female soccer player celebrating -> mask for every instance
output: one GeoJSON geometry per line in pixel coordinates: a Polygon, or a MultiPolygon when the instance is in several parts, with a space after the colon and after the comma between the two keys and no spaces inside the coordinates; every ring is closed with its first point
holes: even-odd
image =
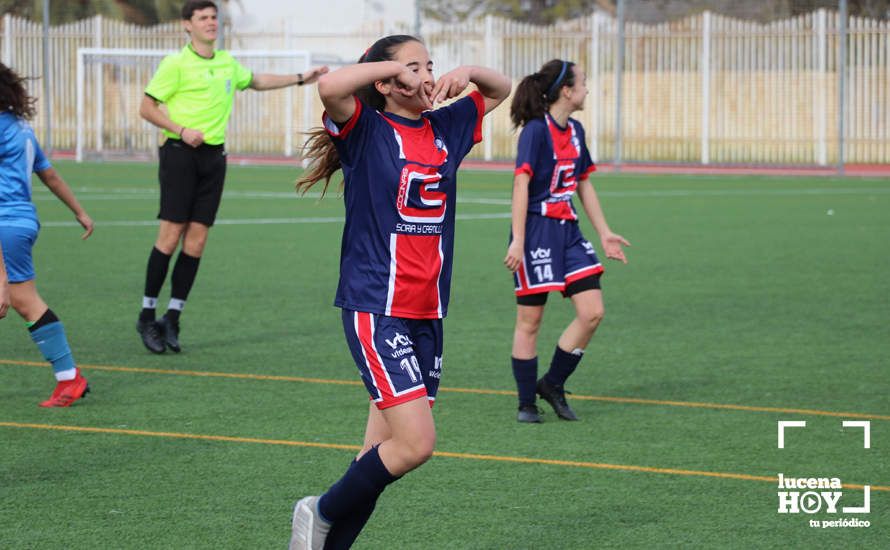
{"type": "Polygon", "coordinates": [[[76,199],[70,188],[52,166],[43,153],[27,120],[34,115],[33,99],[28,96],[23,84],[24,79],[4,65],[0,64],[0,134],[0,242],[9,282],[8,289],[11,305],[25,321],[32,339],[53,368],[58,385],[48,400],[39,403],[44,407],[66,407],[82,397],[89,389],[87,382],[75,365],[62,323],[37,293],[32,256],[32,249],[39,231],[39,224],[35,207],[31,199],[31,174],[36,173],[42,182],[74,213],[76,219],[86,231],[81,238],[87,239],[93,232],[93,222],[76,199]]]}
{"type": "Polygon", "coordinates": [[[568,61],[551,60],[536,73],[524,78],[517,87],[511,106],[511,118],[517,128],[521,125],[512,199],[512,234],[504,264],[514,275],[517,313],[512,352],[512,367],[518,389],[519,403],[518,422],[541,422],[541,416],[535,404],[536,392],[551,405],[559,417],[566,420],[578,420],[565,399],[564,383],[576,368],[588,343],[604,314],[600,280],[603,269],[592,246],[581,234],[571,198],[577,190],[585,212],[597,231],[607,257],[627,262],[622,246],[630,246],[626,240],[610,230],[588,176],[595,168],[586,145],[583,126],[570,114],[583,108],[587,90],[584,72],[568,61]],[[549,291],[560,291],[573,302],[577,315],[560,337],[548,372],[538,381],[536,343],[549,291]]]}
{"type": "Polygon", "coordinates": [[[347,342],[372,400],[362,449],[342,478],[320,497],[306,497],[295,504],[291,548],[349,548],[372,513],[377,499],[387,485],[427,461],[433,451],[436,436],[431,409],[439,384],[443,343],[442,322],[449,301],[456,200],[456,171],[463,158],[481,138],[481,118],[508,97],[511,83],[505,76],[483,67],[459,67],[436,80],[427,48],[415,37],[401,35],[382,38],[369,48],[357,63],[322,76],[317,85],[325,108],[324,131],[315,132],[308,145],[309,156],[317,161],[296,186],[303,191],[323,178],[327,187],[333,172],[342,167],[344,176],[346,219],[342,238],[340,278],[335,303],[341,309],[347,342]],[[471,82],[479,89],[445,107],[433,110],[435,104],[460,95],[471,82]]]}

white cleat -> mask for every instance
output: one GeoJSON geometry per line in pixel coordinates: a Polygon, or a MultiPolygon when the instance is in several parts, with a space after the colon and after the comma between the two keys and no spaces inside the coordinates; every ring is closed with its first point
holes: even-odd
{"type": "Polygon", "coordinates": [[[331,525],[320,517],[318,510],[318,496],[307,496],[297,502],[294,508],[292,523],[292,534],[289,545],[289,550],[322,550],[331,525]]]}

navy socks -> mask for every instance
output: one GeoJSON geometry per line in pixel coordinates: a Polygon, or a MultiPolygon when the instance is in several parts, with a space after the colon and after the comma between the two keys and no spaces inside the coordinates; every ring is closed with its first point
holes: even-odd
{"type": "Polygon", "coordinates": [[[375,446],[358,460],[352,463],[342,478],[329,488],[327,492],[321,496],[318,503],[319,511],[323,519],[332,523],[336,523],[351,515],[357,508],[375,502],[387,485],[398,479],[387,470],[379,456],[378,447],[375,446]]]}
{"type": "Polygon", "coordinates": [[[513,374],[516,381],[519,401],[520,406],[535,404],[536,399],[536,385],[537,379],[538,357],[530,359],[523,359],[511,358],[513,374]]]}
{"type": "Polygon", "coordinates": [[[554,353],[550,368],[544,376],[545,380],[552,385],[557,386],[563,386],[568,377],[573,373],[583,356],[583,350],[577,350],[572,353],[563,350],[557,346],[554,353]]]}

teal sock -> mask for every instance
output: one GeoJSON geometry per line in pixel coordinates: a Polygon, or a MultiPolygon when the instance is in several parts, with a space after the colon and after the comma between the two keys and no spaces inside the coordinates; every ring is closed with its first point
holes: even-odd
{"type": "Polygon", "coordinates": [[[46,360],[52,364],[53,370],[56,375],[68,371],[76,369],[76,365],[73,358],[62,323],[59,320],[54,322],[41,326],[35,330],[31,330],[30,334],[32,339],[40,350],[46,360]]]}

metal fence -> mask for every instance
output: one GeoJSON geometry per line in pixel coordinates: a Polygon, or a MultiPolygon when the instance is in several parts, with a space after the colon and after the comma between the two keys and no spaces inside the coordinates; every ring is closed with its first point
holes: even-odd
{"type": "MultiPolygon", "coordinates": [[[[766,25],[707,13],[657,25],[625,23],[603,13],[544,27],[490,17],[453,26],[424,21],[422,33],[440,73],[462,64],[480,64],[500,69],[517,81],[553,58],[570,59],[587,71],[590,94],[584,111],[576,115],[588,129],[591,151],[599,161],[712,163],[795,164],[890,163],[890,22],[851,17],[846,25],[838,12],[823,10],[766,25]],[[839,97],[841,75],[847,80],[845,97],[839,97]]],[[[6,15],[3,19],[0,58],[27,76],[50,75],[50,98],[42,98],[42,86],[32,86],[42,112],[48,106],[52,115],[52,142],[56,149],[74,149],[76,136],[75,73],[77,48],[116,48],[179,49],[186,40],[178,22],[147,28],[96,18],[49,29],[49,70],[44,74],[41,25],[6,15]]],[[[227,32],[227,46],[239,49],[306,49],[316,53],[353,61],[382,31],[372,25],[348,36],[328,34],[301,35],[291,31],[286,23],[259,36],[227,32]]],[[[283,136],[287,123],[302,131],[305,99],[300,93],[284,99],[261,94],[270,113],[261,126],[233,121],[234,151],[244,154],[281,154],[288,151],[283,136]],[[288,122],[285,113],[298,117],[288,122]]],[[[470,155],[476,158],[507,159],[514,155],[515,139],[506,105],[486,119],[484,144],[470,155]]],[[[108,144],[128,131],[137,115],[135,111],[103,122],[108,144]]],[[[310,126],[318,123],[321,105],[313,100],[310,126]]],[[[39,133],[48,130],[43,116],[34,121],[39,133]]],[[[146,83],[131,82],[137,98],[146,83]]],[[[243,93],[236,101],[236,115],[245,98],[243,93]]],[[[299,133],[292,139],[297,146],[303,138],[299,133]]]]}

